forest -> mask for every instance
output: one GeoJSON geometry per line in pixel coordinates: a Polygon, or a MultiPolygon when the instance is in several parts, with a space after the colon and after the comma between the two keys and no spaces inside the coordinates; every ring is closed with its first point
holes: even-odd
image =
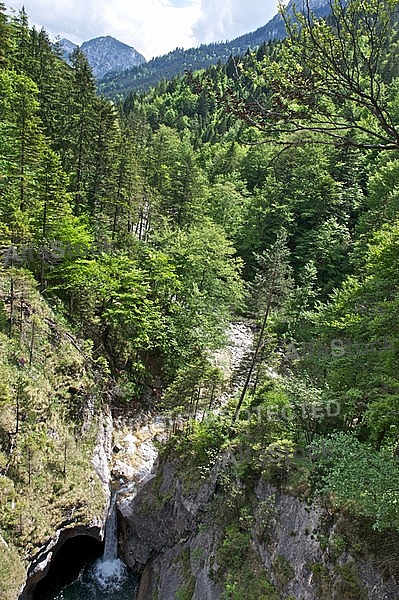
{"type": "Polygon", "coordinates": [[[333,0],[331,16],[318,20],[309,11],[287,20],[288,38],[230,58],[228,62],[159,82],[153,89],[113,102],[99,95],[86,58],[78,48],[67,65],[45,31],[31,28],[25,11],[9,16],[0,3],[0,534],[25,559],[33,551],[39,526],[34,515],[35,498],[45,490],[58,515],[65,515],[65,502],[75,502],[63,481],[69,468],[77,482],[84,454],[89,451],[91,433],[83,433],[78,457],[75,440],[88,402],[95,412],[106,402],[117,411],[133,411],[150,402],[155,410],[186,417],[185,431],[174,433],[163,451],[201,465],[228,448],[231,468],[246,482],[265,470],[271,481],[303,497],[318,497],[333,510],[345,511],[394,544],[399,527],[399,322],[399,134],[398,7],[394,0],[333,0]],[[240,393],[216,417],[208,411],[223,389],[223,375],[213,364],[212,353],[224,345],[227,324],[240,319],[252,324],[255,340],[240,393]],[[66,349],[62,331],[69,331],[76,348],[66,349]],[[28,487],[31,505],[23,499],[28,487]]]}

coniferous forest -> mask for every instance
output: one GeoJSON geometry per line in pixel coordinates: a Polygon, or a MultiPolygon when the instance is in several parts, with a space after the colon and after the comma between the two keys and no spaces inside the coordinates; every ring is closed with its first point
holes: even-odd
{"type": "MultiPolygon", "coordinates": [[[[79,522],[100,509],[102,488],[88,467],[96,442],[99,413],[106,408],[119,415],[147,409],[173,415],[173,430],[161,452],[190,465],[194,474],[228,449],[224,494],[230,520],[224,549],[239,547],[246,530],[238,527],[249,504],[245,489],[262,474],[276,486],[303,499],[318,498],[332,513],[345,515],[364,532],[357,546],[384,547],[385,557],[397,551],[399,528],[399,128],[398,5],[392,0],[333,0],[329,17],[318,20],[308,11],[286,19],[287,37],[198,72],[190,72],[115,102],[99,95],[88,61],[78,47],[68,65],[45,31],[32,28],[24,11],[10,17],[0,5],[0,598],[15,600],[31,557],[61,523],[79,522]],[[225,344],[228,324],[239,320],[250,325],[255,340],[243,369],[242,386],[222,411],[212,412],[225,383],[211,356],[225,344]],[[184,426],[175,425],[182,414],[184,426]]],[[[256,589],[240,596],[244,562],[233,561],[225,575],[225,599],[275,598],[256,589]]],[[[396,575],[397,563],[386,560],[387,573],[396,575]]]]}

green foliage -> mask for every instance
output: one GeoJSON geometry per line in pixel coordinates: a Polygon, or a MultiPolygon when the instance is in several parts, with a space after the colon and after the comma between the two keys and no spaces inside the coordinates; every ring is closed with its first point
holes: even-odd
{"type": "Polygon", "coordinates": [[[295,573],[289,562],[287,560],[283,555],[278,554],[273,562],[273,572],[278,583],[279,587],[283,587],[287,585],[294,577],[295,573]]]}
{"type": "Polygon", "coordinates": [[[217,557],[218,563],[223,571],[227,571],[224,583],[224,590],[222,596],[223,600],[254,600],[260,598],[267,600],[277,600],[279,597],[271,583],[267,579],[266,574],[261,565],[259,558],[251,548],[251,540],[249,532],[242,532],[235,522],[227,527],[222,545],[218,550],[217,557]]]}
{"type": "Polygon", "coordinates": [[[249,545],[250,545],[250,533],[241,531],[237,525],[233,524],[226,529],[225,536],[221,547],[218,553],[218,558],[221,563],[231,565],[232,569],[236,570],[241,568],[245,560],[249,545]]]}
{"type": "Polygon", "coordinates": [[[337,598],[342,598],[342,600],[358,600],[366,600],[368,596],[368,593],[364,586],[359,579],[359,575],[355,564],[352,560],[347,563],[337,568],[337,574],[339,578],[338,583],[336,586],[336,590],[337,598]]]}
{"type": "Polygon", "coordinates": [[[156,235],[155,243],[169,258],[180,283],[179,288],[168,310],[166,322],[170,338],[170,361],[179,366],[192,355],[194,349],[194,356],[208,348],[217,347],[220,343],[227,323],[232,311],[240,306],[243,296],[243,285],[240,277],[241,261],[235,258],[233,245],[228,241],[222,228],[208,220],[204,220],[202,224],[193,225],[189,228],[177,229],[167,227],[156,235]]]}
{"type": "Polygon", "coordinates": [[[397,75],[397,68],[392,62],[391,52],[397,47],[396,6],[394,1],[381,4],[377,1],[352,0],[347,3],[342,0],[334,0],[329,5],[331,14],[328,20],[322,17],[318,18],[313,11],[289,6],[282,12],[288,35],[288,41],[279,47],[277,53],[266,55],[263,61],[244,67],[246,86],[241,87],[240,101],[230,102],[229,108],[240,116],[244,116],[260,127],[267,141],[271,141],[286,134],[294,143],[300,137],[310,143],[322,135],[325,143],[379,150],[387,149],[398,150],[395,115],[394,86],[389,85],[397,75]],[[252,92],[261,103],[253,102],[252,92]],[[252,102],[245,103],[249,96],[252,102]]]}
{"type": "Polygon", "coordinates": [[[205,356],[199,356],[191,362],[177,371],[176,375],[173,382],[165,391],[163,399],[163,405],[166,410],[172,414],[195,419],[201,413],[203,419],[211,410],[214,402],[221,392],[223,388],[223,376],[219,369],[212,366],[205,356]]]}
{"type": "Polygon", "coordinates": [[[193,577],[189,584],[187,584],[180,586],[176,591],[176,600],[191,600],[195,589],[195,580],[193,577]]]}
{"type": "Polygon", "coordinates": [[[9,598],[23,584],[25,561],[32,557],[63,521],[70,519],[72,523],[84,523],[102,512],[105,499],[101,486],[91,464],[97,433],[97,419],[88,417],[87,406],[99,407],[101,392],[91,367],[91,360],[80,347],[80,343],[71,336],[38,294],[33,278],[19,269],[0,270],[0,301],[9,318],[0,328],[0,521],[1,525],[0,556],[1,585],[8,587],[2,597],[9,598]]]}
{"type": "MultiPolygon", "coordinates": [[[[354,436],[347,433],[332,434],[328,439],[328,447],[331,455],[320,459],[315,468],[319,474],[323,492],[331,495],[332,501],[339,506],[348,508],[356,514],[374,518],[374,529],[399,528],[398,485],[398,471],[399,467],[396,460],[391,458],[387,452],[376,452],[370,445],[359,442],[354,436]]],[[[318,449],[319,443],[314,444],[313,448],[318,449]]]]}
{"type": "Polygon", "coordinates": [[[196,581],[191,571],[190,557],[190,549],[186,547],[182,552],[177,558],[176,562],[180,563],[183,569],[183,579],[184,583],[176,590],[176,600],[191,600],[195,590],[195,585],[196,581]]]}
{"type": "Polygon", "coordinates": [[[200,423],[196,422],[191,423],[184,435],[179,434],[171,439],[169,442],[170,451],[175,455],[183,459],[194,468],[200,467],[203,472],[202,479],[206,479],[208,471],[214,466],[221,449],[227,440],[227,429],[225,425],[217,420],[206,420],[200,423]]]}
{"type": "Polygon", "coordinates": [[[25,242],[30,239],[31,235],[29,224],[29,216],[33,214],[36,207],[37,179],[41,169],[41,160],[44,141],[41,131],[37,113],[39,105],[37,101],[37,87],[27,76],[10,71],[0,71],[0,114],[1,124],[0,161],[2,176],[0,181],[1,189],[0,216],[3,226],[3,242],[25,242]]]}
{"type": "Polygon", "coordinates": [[[25,580],[26,575],[24,567],[20,558],[14,548],[7,547],[0,537],[0,563],[2,576],[0,580],[0,591],[1,597],[5,600],[14,600],[21,588],[25,580]]]}
{"type": "MultiPolygon", "coordinates": [[[[95,397],[98,383],[112,374],[125,409],[156,393],[173,419],[174,431],[167,449],[201,473],[194,483],[191,472],[184,484],[199,485],[228,450],[241,458],[221,468],[217,512],[238,519],[226,532],[220,557],[232,567],[223,574],[226,599],[275,598],[257,557],[248,548],[250,530],[266,538],[274,507],[249,508],[244,489],[261,475],[304,495],[319,491],[342,510],[373,520],[376,529],[398,528],[396,489],[399,435],[398,328],[398,92],[396,3],[352,0],[346,9],[341,1],[332,2],[333,19],[322,20],[298,14],[299,27],[285,15],[289,40],[196,73],[162,81],[147,93],[131,95],[121,106],[98,97],[90,67],[79,49],[69,65],[60,60],[45,31],[30,29],[25,11],[10,19],[0,2],[0,244],[5,253],[9,244],[34,247],[30,261],[17,258],[0,273],[0,471],[3,475],[0,520],[8,542],[31,551],[73,504],[79,518],[95,507],[85,507],[79,480],[86,481],[95,425],[79,448],[74,439],[91,383],[95,397]],[[219,418],[210,417],[224,386],[223,376],[213,365],[211,353],[225,343],[226,324],[243,310],[258,326],[253,352],[237,376],[243,384],[219,418]],[[314,449],[316,457],[265,465],[258,457],[282,443],[291,459],[296,444],[314,449]],[[285,352],[306,342],[330,347],[335,339],[343,353],[285,352]],[[327,407],[329,402],[339,402],[342,413],[334,418],[314,416],[313,407],[327,407]],[[34,280],[59,313],[57,318],[33,292],[34,280]],[[48,521],[36,507],[40,496],[51,498],[48,521]],[[326,440],[332,455],[316,455],[326,440]],[[68,465],[60,464],[64,449],[71,457],[68,465]],[[86,341],[80,351],[76,339],[81,335],[86,341]],[[96,385],[89,374],[92,367],[96,372],[96,385]],[[192,419],[182,424],[179,413],[192,419]],[[362,352],[362,343],[375,349],[362,352]],[[58,252],[46,251],[53,242],[58,252]],[[277,409],[277,419],[267,416],[277,409]]],[[[163,59],[174,69],[176,57],[189,61],[200,55],[203,67],[230,47],[204,47],[198,54],[179,50],[163,59]]],[[[134,77],[153,78],[149,64],[134,77]]],[[[178,592],[182,598],[191,595],[191,581],[178,592]]],[[[281,558],[278,568],[283,581],[289,572],[281,558]]],[[[347,595],[361,593],[353,580],[347,595]]],[[[92,481],[93,497],[101,495],[92,481]]],[[[337,537],[335,553],[344,546],[337,537]]]]}

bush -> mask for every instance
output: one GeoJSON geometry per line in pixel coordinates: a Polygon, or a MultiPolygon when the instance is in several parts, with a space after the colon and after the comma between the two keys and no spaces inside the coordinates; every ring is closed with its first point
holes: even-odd
{"type": "Polygon", "coordinates": [[[314,473],[319,491],[330,496],[334,503],[339,507],[345,507],[353,513],[362,516],[374,518],[373,529],[380,530],[388,528],[394,528],[399,530],[399,464],[385,449],[379,452],[373,449],[370,445],[362,443],[353,435],[341,432],[330,435],[327,439],[318,440],[312,444],[312,450],[320,450],[325,443],[329,451],[328,454],[320,452],[320,457],[314,467],[314,473]]]}

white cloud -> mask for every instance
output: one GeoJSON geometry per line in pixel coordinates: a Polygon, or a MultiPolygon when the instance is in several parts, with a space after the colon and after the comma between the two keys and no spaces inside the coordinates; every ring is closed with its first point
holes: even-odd
{"type": "Polygon", "coordinates": [[[192,34],[192,25],[199,16],[200,12],[199,3],[195,0],[186,5],[175,7],[169,0],[107,0],[63,0],[59,3],[52,0],[14,0],[12,6],[19,9],[24,5],[31,23],[46,29],[52,36],[59,34],[77,43],[102,35],[111,35],[124,42],[133,46],[148,59],[167,52],[177,47],[190,47],[196,44],[192,34]]]}
{"type": "Polygon", "coordinates": [[[267,23],[277,12],[277,0],[201,0],[201,15],[198,21],[194,24],[193,28],[194,36],[199,43],[207,42],[230,40],[243,34],[248,33],[267,23]]]}
{"type": "Polygon", "coordinates": [[[24,6],[32,24],[44,27],[53,36],[59,34],[77,43],[102,35],[111,35],[124,42],[133,46],[148,59],[170,51],[177,47],[191,47],[203,43],[233,38],[263,25],[276,12],[277,0],[60,0],[9,0],[14,8],[19,9],[24,6]]]}

